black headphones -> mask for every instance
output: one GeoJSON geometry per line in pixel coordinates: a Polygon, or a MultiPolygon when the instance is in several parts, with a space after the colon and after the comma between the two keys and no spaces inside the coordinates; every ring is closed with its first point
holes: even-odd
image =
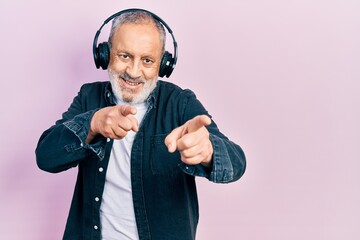
{"type": "Polygon", "coordinates": [[[161,60],[159,73],[159,77],[165,77],[163,76],[169,77],[171,74],[176,64],[177,60],[177,43],[170,27],[159,17],[155,14],[146,10],[142,9],[132,8],[134,9],[127,9],[114,14],[105,20],[104,22],[96,33],[93,43],[93,55],[96,67],[98,68],[100,67],[105,70],[108,66],[110,58],[110,51],[109,46],[107,42],[100,43],[97,47],[97,42],[102,28],[111,20],[125,13],[130,12],[134,12],[141,11],[145,12],[149,14],[156,20],[162,24],[172,36],[174,49],[174,57],[171,56],[173,55],[166,50],[163,55],[161,60]]]}

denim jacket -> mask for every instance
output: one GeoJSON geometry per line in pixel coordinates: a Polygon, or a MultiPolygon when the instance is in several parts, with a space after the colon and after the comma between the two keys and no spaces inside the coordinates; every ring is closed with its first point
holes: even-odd
{"type": "MultiPolygon", "coordinates": [[[[207,169],[200,164],[191,166],[181,162],[179,152],[169,153],[164,143],[165,137],[175,128],[183,124],[197,115],[208,114],[191,90],[184,90],[173,84],[159,80],[156,87],[147,100],[149,106],[133,142],[131,154],[131,178],[134,209],[138,233],[141,240],[153,239],[194,240],[199,217],[198,202],[195,181],[195,176],[201,176],[217,183],[227,183],[239,179],[244,173],[246,164],[244,154],[241,148],[222,134],[213,121],[207,128],[210,133],[210,137],[213,147],[213,164],[212,169],[207,169]]],[[[85,143],[92,116],[98,109],[114,105],[114,98],[109,82],[97,82],[83,85],[69,108],[55,124],[43,133],[39,140],[36,150],[37,165],[43,170],[54,173],[60,172],[78,166],[77,180],[69,214],[63,239],[80,240],[101,239],[101,228],[99,212],[110,153],[112,146],[113,140],[100,136],[89,144],[85,143]]]]}

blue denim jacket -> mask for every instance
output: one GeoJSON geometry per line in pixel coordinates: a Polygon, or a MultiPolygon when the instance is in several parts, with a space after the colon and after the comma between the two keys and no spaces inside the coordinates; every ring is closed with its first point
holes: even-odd
{"type": "MultiPolygon", "coordinates": [[[[218,183],[227,183],[239,179],[243,174],[246,166],[244,153],[240,147],[231,141],[220,132],[214,122],[207,127],[213,147],[213,164],[212,169],[207,169],[201,165],[190,166],[181,162],[179,152],[169,153],[164,143],[165,137],[175,128],[196,116],[208,113],[190,90],[183,90],[173,84],[159,80],[157,86],[147,100],[149,107],[134,140],[131,155],[131,175],[134,209],[140,240],[153,239],[194,240],[199,216],[195,176],[205,177],[211,181],[218,183]]],[[[63,239],[80,240],[101,239],[101,228],[99,212],[109,158],[113,140],[99,136],[90,144],[85,143],[90,124],[91,117],[98,109],[114,105],[114,98],[109,82],[97,82],[83,85],[70,107],[56,124],[44,132],[40,138],[36,151],[37,165],[42,169],[49,172],[56,173],[78,166],[78,176],[63,239]]]]}

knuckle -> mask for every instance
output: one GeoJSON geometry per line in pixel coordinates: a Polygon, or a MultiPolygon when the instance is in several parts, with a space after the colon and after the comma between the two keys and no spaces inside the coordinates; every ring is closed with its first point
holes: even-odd
{"type": "Polygon", "coordinates": [[[209,157],[209,152],[207,149],[205,152],[204,150],[201,154],[201,158],[203,159],[207,157],[208,155],[209,157]]]}
{"type": "Polygon", "coordinates": [[[183,161],[185,164],[189,164],[190,166],[191,163],[188,158],[187,158],[183,156],[181,156],[182,163],[183,161]]]}
{"type": "Polygon", "coordinates": [[[116,116],[116,111],[113,111],[112,109],[110,110],[106,113],[106,115],[108,118],[112,118],[116,116]]]}
{"type": "Polygon", "coordinates": [[[127,132],[121,129],[119,129],[119,131],[118,129],[116,133],[115,131],[115,135],[118,137],[116,138],[120,138],[120,139],[125,137],[127,134],[127,132]]]}
{"type": "Polygon", "coordinates": [[[182,155],[184,158],[188,158],[192,156],[191,155],[190,151],[186,150],[184,150],[182,151],[182,155]]]}
{"type": "Polygon", "coordinates": [[[106,118],[104,122],[105,126],[111,126],[113,123],[112,119],[110,118],[106,118]]]}
{"type": "Polygon", "coordinates": [[[191,142],[189,140],[185,139],[183,139],[182,144],[184,149],[186,149],[190,147],[191,146],[191,142]]]}
{"type": "Polygon", "coordinates": [[[124,121],[122,125],[122,128],[126,131],[128,131],[132,128],[132,124],[128,121],[124,121]]]}
{"type": "Polygon", "coordinates": [[[112,132],[110,129],[106,128],[105,127],[104,131],[103,131],[105,136],[109,136],[113,133],[112,132]]]}

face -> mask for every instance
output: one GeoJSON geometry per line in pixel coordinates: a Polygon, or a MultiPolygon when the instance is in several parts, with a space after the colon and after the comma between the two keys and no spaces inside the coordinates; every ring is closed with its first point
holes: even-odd
{"type": "Polygon", "coordinates": [[[127,23],[122,25],[117,29],[112,38],[112,47],[110,51],[109,74],[111,84],[115,95],[121,100],[130,103],[137,103],[144,102],[155,87],[157,81],[162,53],[162,43],[160,39],[160,34],[157,29],[152,23],[134,24],[127,23]]]}

